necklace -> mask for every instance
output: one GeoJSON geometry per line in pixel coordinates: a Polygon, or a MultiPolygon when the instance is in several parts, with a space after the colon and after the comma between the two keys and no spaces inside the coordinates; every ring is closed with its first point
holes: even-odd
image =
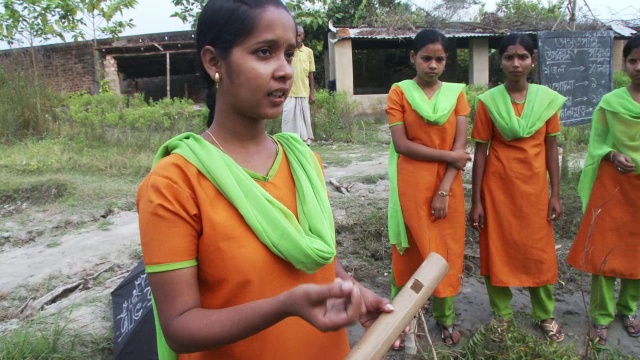
{"type": "Polygon", "coordinates": [[[224,149],[216,139],[211,132],[208,129],[204,131],[210,136],[217,146],[222,152],[226,154],[226,151],[224,149]]]}
{"type": "MultiPolygon", "coordinates": [[[[209,136],[210,136],[217,146],[223,153],[227,154],[225,150],[224,149],[213,135],[207,128],[205,131],[209,136]]],[[[269,136],[275,147],[276,151],[276,156],[279,152],[279,147],[277,143],[273,137],[269,136]]]]}

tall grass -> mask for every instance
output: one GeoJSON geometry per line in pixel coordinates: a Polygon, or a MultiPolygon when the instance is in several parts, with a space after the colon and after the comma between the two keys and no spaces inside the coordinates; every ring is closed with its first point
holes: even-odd
{"type": "Polygon", "coordinates": [[[110,336],[99,336],[76,329],[66,320],[59,316],[49,318],[41,317],[24,322],[17,328],[0,336],[0,359],[12,360],[33,359],[107,359],[111,357],[112,340],[110,336]]]}
{"type": "Polygon", "coordinates": [[[51,124],[50,115],[59,102],[60,97],[46,85],[37,87],[33,73],[21,67],[12,68],[8,65],[0,68],[0,140],[8,141],[15,141],[28,136],[39,136],[47,133],[51,124]]]}
{"type": "Polygon", "coordinates": [[[191,100],[178,98],[164,99],[154,102],[145,102],[143,94],[136,94],[130,97],[108,93],[96,95],[82,93],[69,95],[64,101],[64,105],[55,111],[54,118],[56,134],[63,137],[72,138],[79,137],[86,140],[118,145],[128,148],[139,149],[159,146],[164,141],[180,133],[187,131],[199,132],[204,130],[207,112],[194,104],[191,100]]]}

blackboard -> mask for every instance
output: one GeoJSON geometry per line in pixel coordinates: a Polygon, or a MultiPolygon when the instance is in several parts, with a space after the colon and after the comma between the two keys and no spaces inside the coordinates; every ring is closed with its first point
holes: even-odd
{"type": "Polygon", "coordinates": [[[563,125],[576,125],[590,122],[592,114],[603,95],[611,91],[613,87],[613,31],[585,31],[567,32],[546,31],[538,33],[538,39],[540,74],[540,82],[568,98],[561,111],[560,118],[563,125]]]}

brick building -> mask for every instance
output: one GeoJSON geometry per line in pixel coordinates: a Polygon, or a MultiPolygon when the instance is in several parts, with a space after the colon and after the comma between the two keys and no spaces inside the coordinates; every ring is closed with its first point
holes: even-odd
{"type": "MultiPolygon", "coordinates": [[[[194,31],[181,31],[176,32],[149,34],[122,37],[116,41],[105,39],[98,40],[95,48],[92,41],[87,41],[37,46],[34,54],[37,61],[39,78],[53,89],[62,92],[72,92],[85,91],[96,94],[101,80],[105,78],[114,92],[119,94],[144,93],[146,98],[157,99],[168,96],[179,97],[199,98],[199,88],[194,56],[195,52],[194,31]]],[[[0,67],[7,71],[25,70],[33,71],[31,48],[0,50],[0,67]]]]}

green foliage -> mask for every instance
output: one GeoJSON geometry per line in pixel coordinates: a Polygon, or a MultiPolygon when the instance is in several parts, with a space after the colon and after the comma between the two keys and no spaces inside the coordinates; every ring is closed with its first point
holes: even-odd
{"type": "Polygon", "coordinates": [[[175,17],[179,19],[184,23],[191,23],[192,28],[195,29],[199,16],[201,12],[202,8],[206,2],[206,0],[171,0],[172,4],[180,9],[173,13],[170,17],[175,17]]]}
{"type": "MultiPolygon", "coordinates": [[[[538,337],[534,336],[523,330],[513,320],[506,323],[506,329],[499,329],[494,321],[478,329],[468,342],[461,347],[455,348],[450,348],[443,345],[437,347],[438,358],[451,359],[477,359],[494,360],[503,359],[507,360],[526,359],[580,359],[575,348],[568,344],[562,346],[538,337]]],[[[426,359],[433,359],[432,353],[428,351],[423,354],[426,359]]]]}
{"type": "Polygon", "coordinates": [[[71,33],[74,39],[80,37],[79,25],[82,21],[76,8],[77,4],[74,0],[8,0],[3,2],[4,11],[0,13],[0,39],[10,44],[19,44],[26,41],[28,45],[32,47],[36,44],[52,38],[59,38],[64,41],[66,33],[71,33]]]}
{"type": "Polygon", "coordinates": [[[348,94],[341,92],[330,93],[326,90],[322,89],[315,92],[316,102],[311,108],[312,124],[315,138],[319,140],[338,139],[353,141],[355,137],[355,124],[356,120],[354,114],[356,108],[356,104],[350,100],[348,94]]]}
{"type": "Polygon", "coordinates": [[[0,359],[86,359],[107,358],[109,351],[112,346],[110,337],[97,337],[89,333],[72,328],[67,320],[57,317],[52,318],[38,318],[26,322],[18,328],[0,336],[0,359]]]}
{"type": "Polygon", "coordinates": [[[111,90],[109,81],[106,79],[104,79],[100,81],[99,89],[99,93],[101,94],[105,94],[112,93],[112,90],[111,90]]]}
{"type": "Polygon", "coordinates": [[[59,96],[45,85],[40,86],[36,85],[35,74],[22,68],[0,68],[0,142],[11,140],[17,141],[27,136],[41,135],[45,134],[50,130],[51,120],[47,115],[59,104],[59,96]]]}
{"type": "Polygon", "coordinates": [[[477,100],[477,96],[483,93],[488,90],[488,87],[484,85],[470,84],[465,89],[465,95],[467,99],[469,106],[472,109],[468,118],[468,124],[467,128],[468,136],[470,139],[472,129],[473,121],[476,111],[477,100]]]}
{"type": "Polygon", "coordinates": [[[469,105],[471,109],[471,113],[470,117],[473,118],[475,115],[476,106],[477,100],[476,102],[477,96],[487,91],[488,87],[485,85],[470,84],[465,89],[465,95],[467,99],[469,105]]]}
{"type": "Polygon", "coordinates": [[[631,82],[631,81],[626,72],[624,71],[615,71],[614,74],[614,89],[615,89],[628,86],[631,82]]]}
{"type": "Polygon", "coordinates": [[[135,26],[132,19],[116,20],[117,15],[122,15],[125,10],[132,9],[137,5],[137,0],[76,0],[78,9],[84,16],[82,23],[85,27],[83,30],[88,33],[89,37],[95,40],[98,36],[102,37],[107,36],[112,38],[116,38],[128,28],[132,28],[135,26]]]}
{"type": "Polygon", "coordinates": [[[129,97],[108,93],[103,93],[96,95],[83,93],[70,95],[65,102],[66,107],[58,109],[55,114],[58,134],[68,137],[81,136],[85,139],[118,144],[128,144],[135,147],[142,147],[155,146],[160,139],[167,139],[178,133],[186,131],[199,131],[203,129],[206,121],[206,116],[191,100],[178,98],[169,99],[165,98],[155,102],[146,102],[142,94],[137,94],[129,97]]]}
{"type": "Polygon", "coordinates": [[[546,24],[553,24],[559,20],[565,18],[564,9],[565,3],[560,0],[549,0],[546,6],[541,0],[501,0],[496,3],[496,13],[501,16],[503,22],[508,26],[517,28],[526,27],[534,28],[543,26],[546,24]]]}

